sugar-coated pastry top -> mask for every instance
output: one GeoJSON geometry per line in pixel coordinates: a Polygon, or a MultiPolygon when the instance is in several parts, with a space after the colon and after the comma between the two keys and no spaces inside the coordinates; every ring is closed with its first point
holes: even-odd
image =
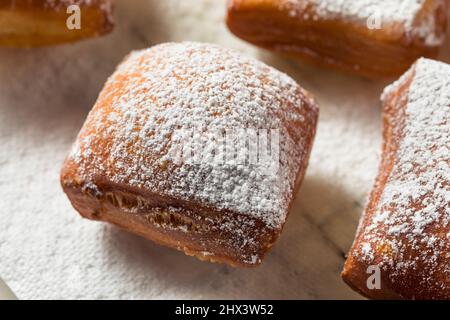
{"type": "Polygon", "coordinates": [[[402,138],[395,156],[395,162],[379,201],[362,237],[355,254],[362,254],[362,259],[370,264],[380,264],[395,271],[389,275],[394,282],[396,277],[406,273],[411,274],[417,273],[421,278],[421,285],[450,290],[450,258],[449,254],[450,250],[450,65],[426,59],[421,59],[400,80],[385,90],[384,99],[389,99],[400,86],[413,76],[412,82],[408,91],[408,101],[405,111],[405,122],[395,124],[401,131],[402,138]],[[445,279],[436,279],[435,273],[445,275],[445,279]]]}
{"type": "MultiPolygon", "coordinates": [[[[283,8],[287,8],[292,16],[303,14],[302,18],[306,19],[335,18],[342,18],[361,23],[366,24],[369,19],[377,19],[381,22],[381,26],[386,23],[401,23],[404,27],[405,31],[408,36],[417,36],[424,39],[428,45],[441,45],[444,39],[444,35],[436,34],[435,20],[430,16],[425,19],[419,24],[416,23],[417,14],[428,4],[434,1],[433,6],[444,6],[446,0],[343,0],[282,0],[279,5],[283,8]],[[315,8],[314,15],[310,16],[303,13],[311,11],[305,9],[311,7],[315,8]]],[[[429,10],[429,14],[433,14],[433,10],[429,10]]]]}
{"type": "Polygon", "coordinates": [[[79,177],[90,189],[98,176],[104,176],[111,182],[130,186],[143,190],[205,205],[212,208],[227,210],[259,219],[269,227],[278,228],[284,223],[292,197],[298,171],[308,151],[307,138],[314,134],[318,110],[311,97],[288,76],[262,63],[233,51],[215,45],[188,43],[165,44],[130,54],[108,81],[80,134],[69,158],[77,164],[79,177]],[[245,128],[279,130],[280,150],[278,167],[262,170],[248,161],[246,143],[249,134],[238,131],[245,128]],[[201,160],[195,152],[191,161],[175,161],[173,157],[181,146],[203,151],[201,160]],[[231,130],[234,136],[231,146],[237,146],[232,159],[226,149],[218,148],[225,138],[221,135],[225,130],[231,130]],[[216,139],[214,144],[210,140],[212,136],[216,139]]]}

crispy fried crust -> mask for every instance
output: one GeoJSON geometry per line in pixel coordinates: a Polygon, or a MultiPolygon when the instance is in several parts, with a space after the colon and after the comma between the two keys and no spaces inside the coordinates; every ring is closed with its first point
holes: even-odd
{"type": "Polygon", "coordinates": [[[111,223],[124,229],[160,244],[179,250],[190,256],[195,256],[201,260],[212,262],[225,263],[234,267],[242,267],[257,266],[261,260],[256,263],[250,263],[252,256],[264,257],[265,253],[279,235],[266,228],[261,222],[236,215],[232,213],[209,209],[199,204],[184,202],[154,194],[147,194],[139,190],[132,190],[126,186],[117,186],[105,181],[104,185],[97,183],[95,191],[84,185],[77,185],[74,178],[76,175],[73,162],[66,161],[61,176],[61,182],[64,190],[74,207],[84,218],[111,223]],[[258,245],[247,246],[245,250],[240,250],[231,245],[225,245],[234,241],[232,233],[220,231],[220,224],[232,224],[236,221],[241,221],[239,227],[247,234],[253,234],[257,237],[258,245]]]}
{"type": "Polygon", "coordinates": [[[111,0],[95,0],[91,1],[83,0],[0,0],[0,46],[15,47],[35,47],[53,45],[71,42],[93,37],[104,35],[112,31],[113,27],[112,12],[112,5],[111,0]],[[68,29],[67,25],[67,21],[73,12],[67,13],[67,10],[70,5],[78,5],[80,9],[81,25],[81,29],[68,29]]]}
{"type": "Polygon", "coordinates": [[[449,266],[450,244],[450,228],[448,219],[449,197],[448,165],[449,157],[442,150],[448,142],[448,126],[450,102],[447,97],[449,85],[450,66],[421,58],[395,85],[388,88],[384,97],[383,134],[383,151],[378,175],[342,273],[343,280],[356,291],[369,298],[376,299],[450,299],[450,281],[449,266]],[[379,267],[381,279],[379,288],[368,289],[367,281],[374,271],[369,269],[370,265],[379,267]],[[416,92],[418,84],[430,86],[416,92]],[[417,135],[410,134],[419,132],[424,141],[417,141],[417,135]],[[409,145],[421,146],[423,148],[407,149],[409,145]],[[429,151],[440,155],[430,156],[429,151]],[[425,125],[434,122],[434,127],[425,125]]]}
{"type": "Polygon", "coordinates": [[[311,0],[290,1],[286,0],[277,1],[273,0],[230,0],[228,9],[227,24],[230,30],[239,37],[258,46],[271,50],[282,52],[315,64],[328,66],[371,77],[378,77],[398,75],[405,71],[419,57],[433,57],[437,54],[443,39],[446,28],[447,4],[445,0],[427,0],[413,18],[412,26],[406,26],[400,21],[388,21],[376,29],[368,29],[366,19],[346,18],[344,14],[325,14],[315,6],[311,0]]]}
{"type": "MultiPolygon", "coordinates": [[[[201,260],[216,263],[224,263],[234,267],[258,267],[281,233],[281,229],[275,230],[267,227],[261,221],[230,212],[212,209],[195,203],[181,201],[154,194],[147,194],[139,190],[132,190],[125,186],[118,186],[105,181],[104,185],[98,183],[94,190],[85,185],[76,183],[77,171],[73,162],[66,160],[61,175],[61,184],[73,206],[84,218],[111,223],[125,230],[138,235],[162,245],[176,249],[201,260]],[[232,225],[246,236],[255,242],[242,248],[235,246],[236,240],[236,234],[231,231],[221,230],[223,224],[232,225]]],[[[300,171],[295,192],[298,192],[306,170],[306,164],[300,171]]]]}
{"type": "Polygon", "coordinates": [[[386,102],[383,117],[383,142],[381,163],[379,169],[378,175],[365,212],[358,229],[359,233],[351,250],[342,273],[342,277],[346,283],[356,291],[368,298],[377,299],[401,299],[400,295],[391,289],[391,285],[388,279],[381,274],[381,286],[384,290],[369,290],[367,287],[367,280],[370,274],[367,271],[371,263],[359,259],[353,253],[359,240],[362,236],[362,232],[370,222],[373,216],[385,186],[392,171],[401,138],[405,120],[405,111],[407,104],[407,96],[404,94],[408,89],[415,74],[411,73],[405,81],[391,97],[386,102]]]}
{"type": "Polygon", "coordinates": [[[305,173],[315,133],[318,110],[312,98],[291,79],[275,70],[233,51],[206,44],[183,43],[179,44],[166,44],[131,54],[118,68],[106,85],[88,118],[61,172],[61,184],[74,207],[84,218],[109,222],[161,244],[174,248],[207,261],[226,263],[232,266],[251,267],[259,265],[268,250],[279,236],[291,205],[305,173]],[[166,160],[167,149],[197,142],[199,138],[184,137],[176,141],[177,129],[187,123],[207,123],[207,129],[219,125],[279,125],[283,133],[280,137],[287,146],[281,160],[280,167],[274,180],[258,179],[259,173],[250,165],[232,164],[228,168],[208,161],[192,165],[187,162],[177,163],[171,158],[166,160]],[[248,91],[256,102],[245,98],[248,91]],[[264,201],[275,203],[264,209],[264,201]],[[274,99],[281,99],[281,105],[273,109],[278,102],[274,99]],[[222,186],[227,186],[228,190],[222,190],[222,186]],[[163,133],[168,129],[169,135],[163,133]]]}

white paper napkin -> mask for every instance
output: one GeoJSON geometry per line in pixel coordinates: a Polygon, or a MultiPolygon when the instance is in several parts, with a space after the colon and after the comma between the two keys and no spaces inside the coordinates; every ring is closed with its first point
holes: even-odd
{"type": "MultiPolygon", "coordinates": [[[[156,298],[164,299],[185,298],[359,298],[342,281],[339,276],[346,252],[351,244],[360,214],[376,173],[380,150],[380,106],[378,98],[386,82],[372,81],[307,66],[251,47],[230,35],[223,23],[224,2],[215,0],[136,0],[116,2],[116,30],[108,37],[60,47],[28,50],[0,49],[0,273],[20,298],[50,299],[55,298],[73,299],[156,298]],[[319,128],[307,176],[281,238],[260,268],[243,270],[201,262],[173,250],[162,247],[111,226],[81,219],[70,205],[59,184],[59,172],[62,161],[105,81],[117,64],[130,50],[146,47],[159,42],[191,40],[217,43],[242,50],[288,73],[316,96],[321,108],[319,128]]],[[[448,43],[445,52],[449,62],[450,52],[448,43]]]]}

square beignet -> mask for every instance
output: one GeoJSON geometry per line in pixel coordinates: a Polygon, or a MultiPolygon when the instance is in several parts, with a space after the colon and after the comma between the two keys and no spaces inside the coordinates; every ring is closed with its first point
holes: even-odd
{"type": "Polygon", "coordinates": [[[0,46],[17,47],[35,47],[60,44],[70,42],[101,35],[108,33],[113,29],[112,8],[112,0],[5,0],[0,0],[0,46]],[[78,6],[79,11],[72,10],[72,5],[78,6]],[[78,12],[80,20],[72,19],[78,12]],[[79,22],[79,29],[74,23],[79,22]]]}
{"type": "Polygon", "coordinates": [[[229,0],[227,23],[230,30],[239,37],[261,47],[294,55],[307,61],[337,68],[372,77],[399,75],[408,69],[414,61],[421,57],[434,57],[445,39],[446,23],[448,13],[446,0],[229,0]]]}
{"type": "Polygon", "coordinates": [[[386,89],[383,97],[384,107],[383,153],[378,176],[342,274],[345,281],[353,288],[369,298],[388,299],[450,299],[450,65],[427,59],[420,59],[400,80],[386,89]],[[378,287],[375,286],[377,279],[368,277],[375,276],[378,271],[378,287]]]}
{"type": "Polygon", "coordinates": [[[61,183],[76,210],[86,218],[110,222],[158,243],[172,247],[204,260],[226,263],[233,266],[257,266],[279,236],[305,172],[316,129],[318,108],[310,95],[288,76],[258,61],[215,45],[192,43],[168,43],[130,54],[107,82],[85,123],[62,169],[61,183]]]}

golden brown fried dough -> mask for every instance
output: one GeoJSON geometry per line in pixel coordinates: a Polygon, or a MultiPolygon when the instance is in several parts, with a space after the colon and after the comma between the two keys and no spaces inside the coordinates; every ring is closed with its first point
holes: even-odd
{"type": "Polygon", "coordinates": [[[262,63],[233,51],[214,45],[191,43],[170,43],[130,54],[108,81],[79,135],[71,153],[65,161],[61,175],[62,186],[75,208],[86,218],[110,222],[158,243],[172,247],[204,260],[227,263],[233,266],[257,266],[279,236],[305,172],[316,129],[318,109],[310,95],[288,76],[262,63]]]}
{"type": "Polygon", "coordinates": [[[450,65],[422,58],[395,84],[387,88],[384,94],[384,139],[382,159],[377,179],[342,274],[344,280],[357,291],[370,298],[383,299],[450,299],[450,87],[450,65]],[[379,276],[377,286],[376,272],[379,276]]]}
{"type": "Polygon", "coordinates": [[[230,30],[240,38],[264,48],[289,54],[311,62],[334,67],[373,77],[399,75],[408,69],[412,63],[422,56],[433,57],[437,54],[445,36],[447,13],[448,13],[446,0],[291,0],[229,0],[227,23],[230,30]]]}
{"type": "Polygon", "coordinates": [[[17,47],[37,47],[72,42],[109,33],[113,29],[112,14],[112,4],[110,0],[4,0],[0,0],[0,46],[17,47]],[[67,22],[73,12],[67,10],[70,5],[78,5],[80,9],[80,29],[68,29],[67,22]]]}

